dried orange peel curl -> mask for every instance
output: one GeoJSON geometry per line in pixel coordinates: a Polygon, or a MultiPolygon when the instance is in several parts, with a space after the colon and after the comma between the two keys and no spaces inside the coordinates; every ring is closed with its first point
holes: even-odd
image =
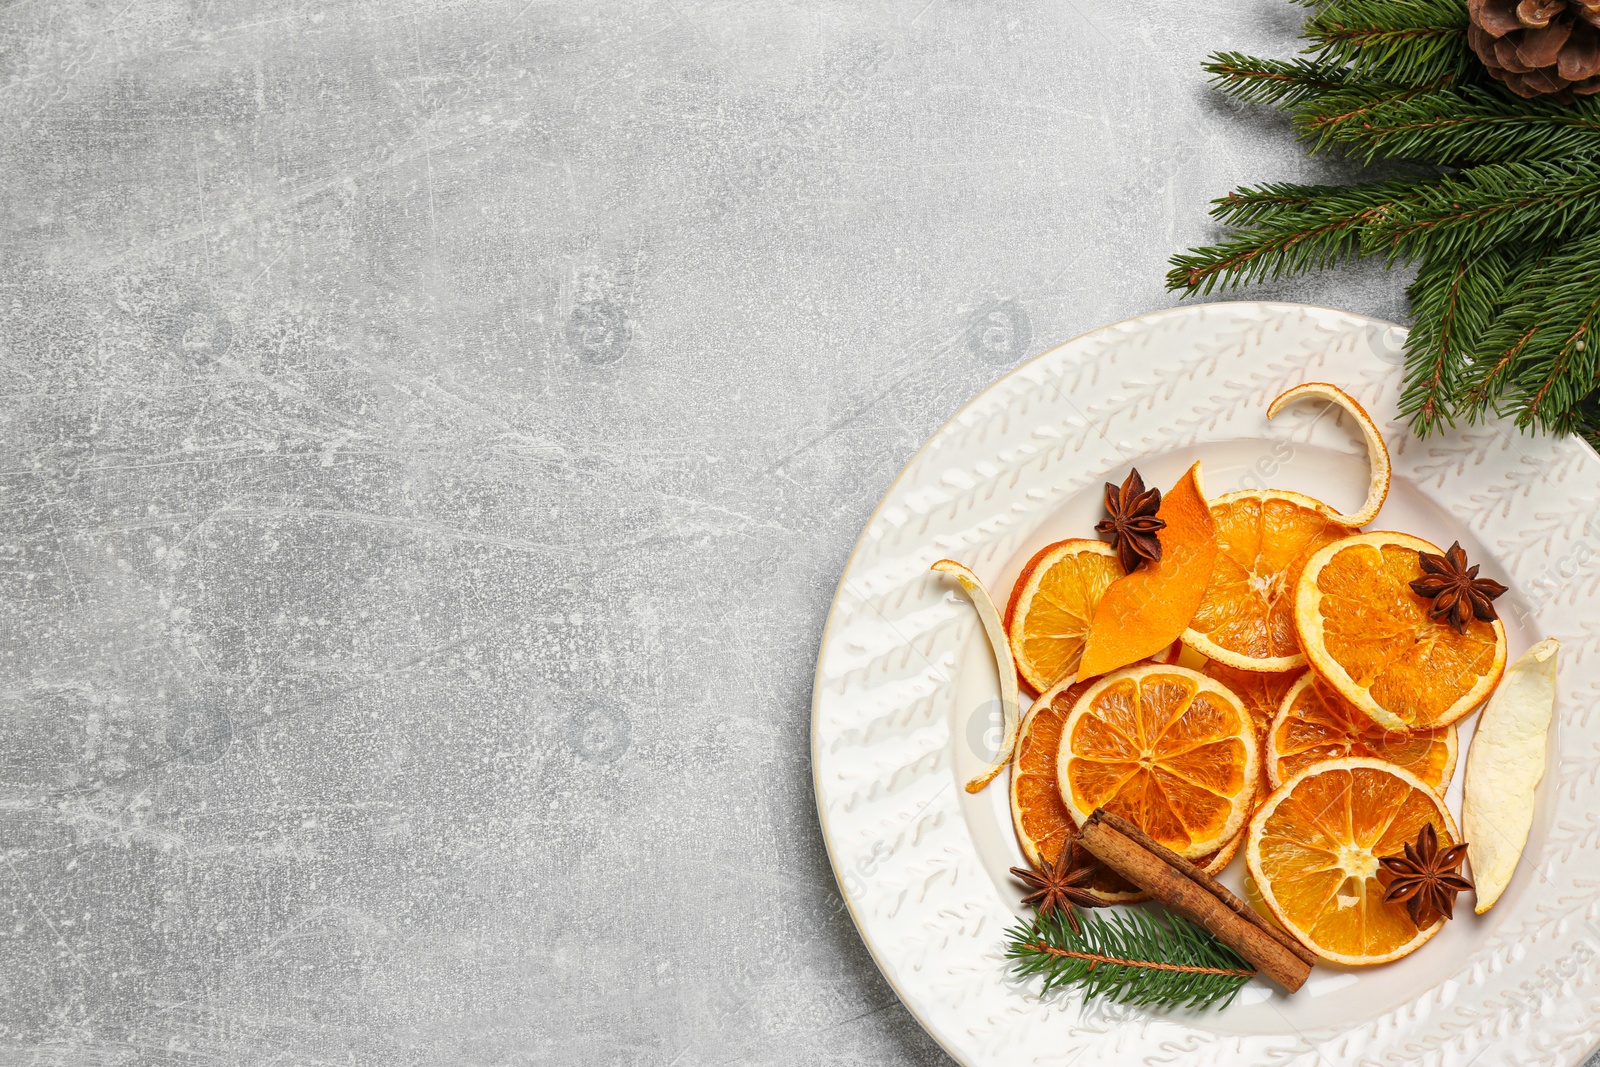
{"type": "Polygon", "coordinates": [[[995,657],[1000,687],[1000,698],[1003,721],[1003,736],[993,763],[964,786],[968,793],[977,793],[990,783],[1010,762],[1016,741],[1019,723],[1019,693],[1017,672],[999,612],[992,598],[976,575],[968,567],[945,558],[933,564],[931,569],[953,576],[967,593],[978,615],[995,657]]]}
{"type": "Polygon", "coordinates": [[[1200,465],[1197,461],[1163,498],[1157,515],[1166,523],[1158,535],[1163,550],[1160,558],[1111,583],[1096,606],[1078,672],[1079,679],[1087,679],[1127,666],[1166,649],[1185,632],[1199,607],[1210,580],[1218,552],[1215,524],[1200,484],[1200,465]]]}
{"type": "Polygon", "coordinates": [[[1269,406],[1266,413],[1269,420],[1287,405],[1305,397],[1317,397],[1330,401],[1351,415],[1361,428],[1367,448],[1370,471],[1370,482],[1366,500],[1360,509],[1350,514],[1334,514],[1330,516],[1333,521],[1353,527],[1365,526],[1375,519],[1387,497],[1391,480],[1391,462],[1387,447],[1375,423],[1363,407],[1345,391],[1328,383],[1308,382],[1294,387],[1279,395],[1269,406]]]}

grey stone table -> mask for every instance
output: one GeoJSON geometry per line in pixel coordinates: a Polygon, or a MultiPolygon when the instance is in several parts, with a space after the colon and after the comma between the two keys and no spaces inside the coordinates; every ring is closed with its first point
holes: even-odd
{"type": "MultiPolygon", "coordinates": [[[[1162,0],[1118,9],[1081,0],[12,0],[0,9],[4,288],[0,781],[0,1061],[21,1065],[948,1063],[892,995],[842,910],[815,821],[808,753],[810,672],[835,580],[865,517],[907,456],[967,398],[1024,358],[1097,325],[1173,304],[1160,283],[1169,253],[1210,236],[1204,205],[1236,182],[1319,175],[1279,125],[1208,96],[1197,63],[1217,46],[1286,52],[1300,11],[1280,0],[1162,0]]],[[[1364,269],[1260,292],[1402,317],[1402,277],[1364,269]]]]}

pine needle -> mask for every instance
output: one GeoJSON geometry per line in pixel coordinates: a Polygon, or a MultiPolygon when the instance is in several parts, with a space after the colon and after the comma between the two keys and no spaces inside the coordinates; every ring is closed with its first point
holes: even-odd
{"type": "Polygon", "coordinates": [[[1309,210],[1344,188],[1340,186],[1310,185],[1295,183],[1274,183],[1266,185],[1236,190],[1214,201],[1210,215],[1230,225],[1241,226],[1264,222],[1309,210]]]}
{"type": "Polygon", "coordinates": [[[1373,79],[1365,79],[1308,98],[1294,111],[1293,125],[1302,138],[1310,143],[1313,155],[1353,143],[1364,143],[1369,136],[1374,121],[1382,122],[1406,104],[1442,90],[1442,81],[1415,86],[1373,79]]]}
{"type": "Polygon", "coordinates": [[[1478,356],[1500,298],[1523,258],[1494,250],[1474,258],[1441,257],[1425,259],[1407,292],[1417,321],[1406,339],[1406,381],[1400,401],[1400,413],[1411,418],[1413,427],[1420,435],[1454,422],[1455,405],[1468,365],[1478,356]]]}
{"type": "Polygon", "coordinates": [[[1600,153],[1600,102],[1593,97],[1579,97],[1569,104],[1547,99],[1523,100],[1500,88],[1465,86],[1407,95],[1373,105],[1362,114],[1360,122],[1343,122],[1329,126],[1327,140],[1368,163],[1381,158],[1422,161],[1435,165],[1469,164],[1474,162],[1555,159],[1574,155],[1600,153]]]}
{"type": "Polygon", "coordinates": [[[1200,927],[1175,915],[1158,916],[1136,908],[1103,913],[1079,913],[1080,932],[1074,933],[1064,915],[1054,912],[1008,930],[1007,957],[1015,961],[1017,972],[1024,977],[1043,976],[1042,995],[1063,986],[1078,986],[1086,999],[1104,997],[1116,1003],[1155,1007],[1187,1007],[1195,1010],[1226,1006],[1256,973],[1247,962],[1200,927]]]}
{"type": "Polygon", "coordinates": [[[1204,66],[1216,88],[1241,101],[1252,104],[1293,105],[1309,96],[1338,89],[1345,83],[1348,72],[1344,65],[1312,59],[1296,59],[1289,61],[1254,58],[1235,51],[1213,54],[1204,66]]]}
{"type": "Polygon", "coordinates": [[[1519,426],[1564,432],[1583,429],[1585,421],[1581,408],[1593,395],[1600,380],[1600,346],[1595,343],[1595,333],[1600,324],[1600,230],[1570,239],[1523,271],[1517,283],[1504,294],[1501,310],[1483,340],[1481,370],[1467,394],[1473,408],[1491,407],[1501,413],[1514,413],[1519,426]]]}
{"type": "Polygon", "coordinates": [[[1394,83],[1417,85],[1461,76],[1471,68],[1472,54],[1466,43],[1467,5],[1459,0],[1327,0],[1307,19],[1304,34],[1319,59],[1349,66],[1357,74],[1377,74],[1394,83]]]}
{"type": "Polygon", "coordinates": [[[1399,201],[1415,193],[1421,179],[1397,179],[1356,185],[1312,187],[1274,186],[1244,190],[1217,202],[1216,213],[1248,223],[1225,242],[1174,256],[1167,280],[1168,289],[1203,293],[1328,267],[1360,252],[1362,229],[1385,217],[1399,201]]]}
{"type": "Polygon", "coordinates": [[[1552,162],[1484,164],[1428,184],[1387,216],[1364,231],[1364,251],[1390,253],[1390,259],[1417,257],[1471,259],[1496,246],[1525,245],[1600,226],[1600,168],[1590,156],[1552,162]]]}

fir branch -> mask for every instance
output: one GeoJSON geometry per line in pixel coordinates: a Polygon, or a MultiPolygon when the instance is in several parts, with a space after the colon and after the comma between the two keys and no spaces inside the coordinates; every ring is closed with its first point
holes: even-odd
{"type": "Polygon", "coordinates": [[[1365,252],[1389,251],[1391,264],[1398,258],[1472,259],[1497,246],[1537,244],[1554,237],[1600,227],[1600,169],[1593,158],[1583,157],[1551,162],[1485,164],[1419,188],[1417,193],[1363,233],[1365,252]]]}
{"type": "Polygon", "coordinates": [[[1349,72],[1344,65],[1313,59],[1297,59],[1286,61],[1256,58],[1235,52],[1214,53],[1203,66],[1212,76],[1212,84],[1221,91],[1245,103],[1290,106],[1309,96],[1337,89],[1345,84],[1349,72]]]}
{"type": "Polygon", "coordinates": [[[1308,18],[1303,32],[1319,60],[1349,65],[1355,73],[1374,76],[1390,82],[1414,85],[1456,78],[1470,70],[1473,58],[1466,41],[1467,17],[1466,5],[1459,0],[1327,0],[1308,18]]]}
{"type": "Polygon", "coordinates": [[[1464,396],[1473,415],[1487,409],[1515,414],[1518,426],[1568,432],[1584,427],[1583,405],[1592,401],[1600,371],[1600,346],[1593,335],[1600,326],[1600,231],[1592,231],[1569,240],[1522,272],[1519,281],[1504,294],[1500,311],[1480,346],[1486,357],[1475,364],[1476,377],[1464,396]]]}
{"type": "Polygon", "coordinates": [[[1214,218],[1233,226],[1243,226],[1282,217],[1294,213],[1306,213],[1326,197],[1339,191],[1345,187],[1322,185],[1307,185],[1296,183],[1272,183],[1264,186],[1241,188],[1213,201],[1210,213],[1214,218]]]}
{"type": "Polygon", "coordinates": [[[1424,179],[1395,179],[1348,186],[1297,187],[1279,186],[1241,192],[1217,202],[1215,212],[1231,218],[1248,218],[1249,224],[1219,245],[1199,248],[1174,256],[1166,287],[1190,294],[1211,292],[1215,287],[1225,289],[1329,266],[1360,252],[1362,229],[1384,218],[1402,198],[1413,195],[1424,179]]]}
{"type": "Polygon", "coordinates": [[[1577,426],[1577,430],[1591,446],[1600,452],[1600,391],[1589,395],[1574,408],[1573,417],[1577,426]]]}
{"type": "Polygon", "coordinates": [[[1487,161],[1549,160],[1579,154],[1600,153],[1600,100],[1582,96],[1567,104],[1548,99],[1524,100],[1496,88],[1464,86],[1420,93],[1372,105],[1362,112],[1361,121],[1330,124],[1326,138],[1367,162],[1382,158],[1426,161],[1434,165],[1456,165],[1487,161]]]}
{"type": "Polygon", "coordinates": [[[1008,931],[1007,957],[1015,961],[1018,974],[1026,978],[1043,976],[1042,994],[1064,985],[1079,985],[1086,999],[1104,996],[1114,1002],[1142,1006],[1205,1008],[1226,1006],[1256,973],[1248,963],[1197,925],[1172,914],[1161,918],[1147,911],[1132,909],[1080,915],[1080,932],[1075,934],[1063,914],[1052,913],[1008,931]]]}
{"type": "Polygon", "coordinates": [[[1300,137],[1311,144],[1310,151],[1315,154],[1362,137],[1374,119],[1381,120],[1401,106],[1418,98],[1444,90],[1448,83],[1442,80],[1422,85],[1409,86],[1386,81],[1364,79],[1336,89],[1308,97],[1295,108],[1293,124],[1300,137]]]}
{"type": "Polygon", "coordinates": [[[1372,254],[1419,262],[1418,276],[1408,290],[1416,323],[1407,340],[1402,410],[1421,434],[1489,411],[1514,413],[1520,426],[1586,433],[1600,444],[1600,360],[1591,335],[1600,325],[1600,105],[1600,96],[1520,98],[1492,79],[1466,43],[1467,10],[1461,0],[1297,0],[1312,9],[1305,28],[1306,56],[1288,63],[1229,53],[1216,54],[1206,67],[1221,90],[1239,99],[1283,107],[1313,152],[1337,149],[1365,163],[1383,159],[1423,164],[1428,174],[1338,187],[1278,184],[1238,190],[1215,202],[1211,214],[1236,229],[1221,242],[1174,256],[1167,287],[1195,295],[1336,264],[1353,255],[1372,254]]]}
{"type": "Polygon", "coordinates": [[[1425,259],[1407,292],[1416,322],[1406,339],[1406,380],[1400,400],[1400,414],[1409,417],[1418,434],[1425,434],[1443,425],[1453,425],[1455,406],[1468,365],[1478,357],[1502,296],[1519,269],[1527,266],[1537,249],[1523,254],[1497,249],[1469,258],[1446,256],[1425,259]]]}

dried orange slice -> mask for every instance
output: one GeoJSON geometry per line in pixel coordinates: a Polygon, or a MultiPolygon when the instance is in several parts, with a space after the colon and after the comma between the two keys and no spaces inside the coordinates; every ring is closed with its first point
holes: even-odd
{"type": "MultiPolygon", "coordinates": [[[[1077,697],[1094,683],[1062,684],[1038,698],[1022,722],[1012,766],[1011,789],[1011,810],[1018,841],[1028,862],[1038,869],[1042,860],[1054,864],[1078,830],[1062,799],[1057,779],[1057,757],[1065,722],[1077,697]]],[[[1107,868],[1099,867],[1086,887],[1107,903],[1122,903],[1146,899],[1146,895],[1107,868]]]]}
{"type": "Polygon", "coordinates": [[[1080,826],[1100,806],[1122,816],[1183,857],[1196,858],[1221,849],[1242,827],[1251,809],[1258,775],[1257,741],[1248,714],[1237,697],[1217,682],[1196,671],[1170,665],[1144,665],[1122,669],[1093,683],[1077,700],[1064,728],[1056,769],[1062,798],[1075,823],[1080,826]]]}
{"type": "Polygon", "coordinates": [[[1370,757],[1408,770],[1441,795],[1452,778],[1457,758],[1457,731],[1453,725],[1434,730],[1404,732],[1385,729],[1354,708],[1312,674],[1305,675],[1290,689],[1266,735],[1264,762],[1274,789],[1313,763],[1342,757],[1370,757]]]}
{"type": "Polygon", "coordinates": [[[1353,417],[1362,431],[1368,452],[1370,479],[1367,497],[1360,509],[1348,515],[1332,513],[1333,521],[1352,527],[1364,526],[1375,519],[1385,500],[1390,487],[1392,475],[1390,456],[1381,434],[1371,417],[1357,401],[1343,390],[1328,383],[1310,382],[1294,387],[1279,395],[1269,406],[1266,414],[1269,420],[1290,403],[1305,397],[1317,397],[1331,401],[1353,417]]]}
{"type": "Polygon", "coordinates": [[[1010,796],[1013,821],[1019,844],[1029,863],[1037,868],[1042,860],[1054,863],[1076,832],[1076,827],[1061,797],[1057,775],[1057,756],[1065,722],[1077,697],[1092,683],[1064,684],[1040,696],[1023,719],[1013,759],[1010,796]]]}
{"type": "Polygon", "coordinates": [[[1210,874],[1216,874],[1224,870],[1241,849],[1246,838],[1247,823],[1219,850],[1192,862],[1210,874]]]}
{"type": "Polygon", "coordinates": [[[1343,697],[1383,727],[1396,730],[1432,729],[1456,722],[1486,698],[1502,674],[1506,660],[1506,639],[1502,622],[1472,620],[1465,634],[1428,617],[1429,602],[1411,591],[1409,583],[1423,575],[1418,553],[1442,554],[1439,548],[1420,538],[1394,531],[1356,534],[1322,548],[1308,560],[1295,590],[1295,629],[1312,667],[1343,697]]]}
{"type": "MultiPolygon", "coordinates": [[[[1010,800],[1013,822],[1018,841],[1027,861],[1037,869],[1042,860],[1055,863],[1078,829],[1061,797],[1056,762],[1065,724],[1078,697],[1096,683],[1092,681],[1059,686],[1039,698],[1022,721],[1012,765],[1010,800]]],[[[1107,868],[1100,867],[1086,886],[1106,903],[1124,903],[1145,900],[1148,896],[1107,868]]],[[[1221,849],[1194,862],[1213,875],[1227,866],[1242,845],[1244,834],[1242,829],[1221,849]]]]}
{"type": "Polygon", "coordinates": [[[1221,683],[1239,698],[1249,715],[1256,734],[1260,754],[1255,805],[1260,806],[1273,785],[1268,778],[1263,744],[1270,726],[1290,688],[1305,675],[1306,671],[1262,672],[1242,670],[1214,660],[1206,663],[1200,670],[1207,676],[1221,683]]]}
{"type": "Polygon", "coordinates": [[[1197,461],[1163,498],[1157,515],[1167,524],[1158,534],[1163,557],[1117,580],[1108,587],[1095,610],[1079,668],[1079,678],[1090,678],[1131,664],[1163,650],[1183,634],[1203,598],[1217,553],[1214,524],[1200,484],[1200,465],[1197,461]]]}
{"type": "Polygon", "coordinates": [[[1217,661],[1207,661],[1200,672],[1221,683],[1240,699],[1260,737],[1264,738],[1286,695],[1295,682],[1305,675],[1306,671],[1260,672],[1239,669],[1217,661]]]}
{"type": "Polygon", "coordinates": [[[1213,500],[1210,509],[1215,525],[1218,551],[1211,577],[1199,607],[1182,637],[1185,643],[1210,659],[1247,670],[1281,673],[1306,664],[1293,624],[1294,588],[1306,560],[1313,552],[1355,530],[1332,519],[1332,509],[1311,497],[1285,490],[1265,489],[1234,492],[1213,500]]]}
{"type": "Polygon", "coordinates": [[[1032,692],[1039,694],[1078,669],[1091,618],[1106,589],[1124,574],[1114,549],[1101,540],[1070,539],[1051,544],[1036,554],[1022,570],[1007,607],[1004,622],[1017,672],[1032,692]]]}
{"type": "Polygon", "coordinates": [[[1444,923],[1442,918],[1419,930],[1402,903],[1385,903],[1378,875],[1380,857],[1401,853],[1406,842],[1414,842],[1423,824],[1433,823],[1443,849],[1461,840],[1455,824],[1439,795],[1410,772],[1375,759],[1347,758],[1316,763],[1296,774],[1267,799],[1250,823],[1246,846],[1247,865],[1265,904],[1284,927],[1311,950],[1326,959],[1347,965],[1381,964],[1407,955],[1433,936],[1444,923]]]}

